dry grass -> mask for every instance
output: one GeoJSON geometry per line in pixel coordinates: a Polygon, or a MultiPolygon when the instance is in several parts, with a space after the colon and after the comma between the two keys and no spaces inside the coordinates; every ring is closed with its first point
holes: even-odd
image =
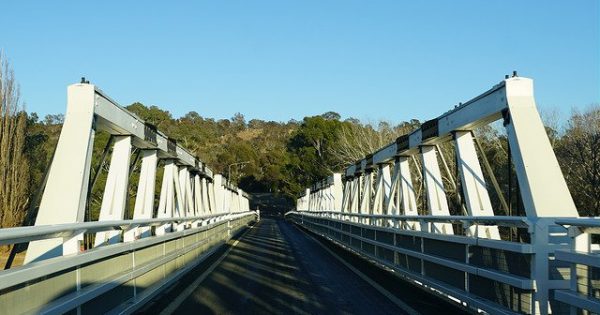
{"type": "Polygon", "coordinates": [[[263,129],[249,129],[251,128],[247,129],[237,133],[237,136],[243,140],[245,141],[249,141],[256,138],[262,134],[263,133],[263,129]]]}
{"type": "MultiPolygon", "coordinates": [[[[23,265],[24,257],[25,259],[25,251],[22,252],[17,254],[16,255],[11,267],[12,268],[23,265]]],[[[4,253],[0,253],[0,268],[4,269],[6,262],[7,261],[10,254],[10,252],[6,252],[4,253]]]]}

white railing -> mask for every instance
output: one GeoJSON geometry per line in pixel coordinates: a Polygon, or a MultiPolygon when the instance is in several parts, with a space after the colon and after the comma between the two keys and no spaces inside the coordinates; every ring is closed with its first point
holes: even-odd
{"type": "Polygon", "coordinates": [[[241,231],[249,222],[257,220],[259,214],[254,211],[180,218],[111,221],[0,229],[0,244],[16,244],[56,238],[67,238],[84,233],[92,234],[109,231],[119,234],[119,243],[105,244],[73,254],[41,260],[0,272],[0,310],[7,314],[36,313],[62,313],[73,311],[80,313],[129,313],[134,311],[193,268],[214,252],[231,237],[241,231]],[[127,232],[140,228],[150,228],[152,233],[145,238],[126,240],[127,232]],[[160,235],[156,235],[156,230],[166,224],[176,227],[160,235]]]}
{"type": "MultiPolygon", "coordinates": [[[[561,262],[548,259],[548,253],[553,253],[558,249],[568,249],[567,229],[551,220],[540,220],[535,222],[523,217],[411,216],[373,215],[342,213],[334,211],[293,211],[286,214],[287,218],[297,224],[338,244],[345,248],[392,270],[414,284],[441,294],[470,308],[494,314],[508,314],[514,312],[537,315],[541,298],[553,295],[554,291],[568,288],[568,266],[561,262]],[[494,226],[499,228],[501,239],[481,238],[478,233],[468,233],[470,227],[494,226]],[[454,234],[446,234],[436,228],[436,224],[450,224],[454,234]],[[545,261],[545,273],[538,270],[545,261]],[[547,292],[541,292],[541,288],[546,288],[547,292]]],[[[552,299],[549,306],[554,314],[568,312],[568,308],[552,299]]]]}
{"type": "Polygon", "coordinates": [[[556,254],[556,259],[570,264],[570,285],[569,290],[560,290],[555,293],[555,298],[560,301],[570,305],[572,314],[587,313],[600,314],[600,219],[596,218],[581,218],[577,219],[564,219],[556,220],[556,223],[568,228],[571,239],[571,248],[557,251],[556,254]]]}

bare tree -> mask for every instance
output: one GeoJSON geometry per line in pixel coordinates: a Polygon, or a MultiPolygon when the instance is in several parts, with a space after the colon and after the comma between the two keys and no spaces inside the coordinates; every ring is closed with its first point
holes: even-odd
{"type": "Polygon", "coordinates": [[[540,109],[540,114],[552,147],[555,148],[558,141],[560,139],[561,127],[560,118],[561,120],[561,114],[558,108],[554,107],[552,108],[548,108],[540,109]]]}
{"type": "Polygon", "coordinates": [[[377,124],[369,123],[361,123],[354,121],[348,121],[344,122],[337,135],[338,143],[331,147],[331,153],[337,161],[338,165],[344,167],[354,163],[359,160],[390,143],[400,136],[408,133],[418,128],[419,122],[414,120],[410,122],[405,122],[393,127],[389,122],[381,121],[377,124]]]}
{"type": "Polygon", "coordinates": [[[0,54],[0,176],[0,228],[16,226],[21,225],[28,202],[28,190],[29,177],[28,162],[25,153],[25,146],[27,115],[19,98],[19,88],[16,82],[13,70],[2,54],[0,54]]]}
{"type": "Polygon", "coordinates": [[[575,110],[567,124],[565,133],[560,142],[556,151],[569,187],[579,211],[579,215],[591,215],[596,216],[600,215],[600,104],[596,104],[581,112],[575,110]]]}

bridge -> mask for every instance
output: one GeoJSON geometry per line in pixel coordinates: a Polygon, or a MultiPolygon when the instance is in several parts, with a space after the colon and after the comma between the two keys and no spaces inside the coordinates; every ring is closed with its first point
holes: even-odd
{"type": "Polygon", "coordinates": [[[250,209],[249,195],[212,170],[172,138],[119,105],[97,87],[86,82],[68,86],[66,119],[41,194],[34,226],[0,229],[0,244],[26,249],[23,265],[0,271],[0,310],[6,314],[37,313],[277,313],[415,314],[420,313],[557,314],[600,314],[600,219],[579,217],[535,105],[533,80],[515,75],[506,78],[484,93],[425,123],[421,127],[311,187],[297,201],[296,209],[285,214],[285,218],[261,217],[260,211],[250,209]],[[493,166],[486,158],[473,130],[500,120],[504,127],[516,178],[523,213],[509,215],[513,196],[504,196],[493,174],[493,166]],[[110,133],[109,140],[98,160],[109,165],[98,221],[89,221],[90,194],[103,167],[91,164],[96,133],[110,133]],[[142,161],[132,215],[126,214],[131,172],[138,159],[142,161]],[[453,175],[440,147],[448,144],[455,157],[457,173],[453,175]],[[450,198],[455,198],[461,209],[460,215],[450,213],[450,198]],[[492,207],[492,195],[500,201],[501,209],[492,207]],[[450,197],[447,184],[459,193],[450,197]]]}

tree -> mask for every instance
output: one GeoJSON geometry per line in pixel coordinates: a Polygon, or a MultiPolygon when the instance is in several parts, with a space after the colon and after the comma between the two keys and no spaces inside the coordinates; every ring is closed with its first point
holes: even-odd
{"type": "Polygon", "coordinates": [[[292,173],[297,174],[297,180],[303,186],[311,185],[315,181],[323,178],[331,174],[332,172],[341,170],[332,153],[332,149],[337,143],[337,136],[342,125],[339,120],[331,120],[327,119],[322,116],[314,116],[312,117],[305,117],[302,124],[290,138],[287,147],[289,152],[292,156],[290,161],[289,170],[293,170],[292,173]]]}
{"type": "Polygon", "coordinates": [[[331,152],[336,162],[336,166],[345,167],[362,159],[368,154],[372,153],[394,141],[398,137],[411,132],[419,127],[420,123],[416,120],[401,123],[396,126],[392,126],[389,122],[380,121],[376,127],[371,123],[364,124],[357,120],[345,120],[337,132],[337,144],[331,148],[331,152]]]}
{"type": "Polygon", "coordinates": [[[25,215],[26,208],[28,204],[29,182],[28,160],[25,154],[27,115],[19,98],[20,94],[13,70],[3,56],[0,55],[0,168],[0,228],[20,226],[25,215]]]}
{"type": "Polygon", "coordinates": [[[173,120],[171,113],[167,111],[161,109],[153,105],[148,107],[139,102],[135,102],[126,108],[131,111],[137,115],[143,120],[156,126],[164,131],[165,125],[169,123],[173,120]]]}
{"type": "Polygon", "coordinates": [[[596,216],[600,215],[600,104],[595,104],[583,112],[574,111],[567,125],[566,132],[559,142],[556,149],[558,158],[561,163],[562,169],[580,215],[589,215],[596,216]]]}
{"type": "Polygon", "coordinates": [[[320,115],[320,116],[328,120],[339,120],[341,119],[341,115],[339,113],[331,111],[329,111],[327,112],[320,115]]]}

